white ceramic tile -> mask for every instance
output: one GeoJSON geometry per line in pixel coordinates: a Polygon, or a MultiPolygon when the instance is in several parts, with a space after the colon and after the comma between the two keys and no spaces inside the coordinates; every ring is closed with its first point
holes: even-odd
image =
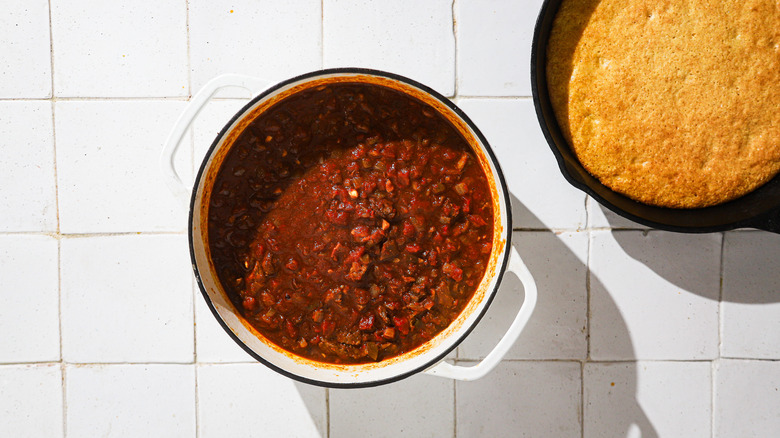
{"type": "Polygon", "coordinates": [[[2,235],[0,239],[0,331],[1,335],[0,362],[12,363],[44,361],[57,361],[60,357],[59,332],[58,248],[57,240],[50,236],[22,235],[2,235]]]}
{"type": "Polygon", "coordinates": [[[122,437],[195,437],[195,378],[194,365],[97,365],[67,366],[65,372],[67,437],[95,437],[99,436],[122,437]]]}
{"type": "Polygon", "coordinates": [[[626,363],[586,363],[584,370],[584,434],[585,438],[618,437],[665,437],[669,436],[686,437],[711,437],[711,362],[631,362],[626,363]]]}
{"type": "Polygon", "coordinates": [[[457,6],[458,72],[458,94],[472,96],[531,96],[530,73],[530,55],[534,26],[542,0],[523,0],[510,2],[498,0],[458,0],[457,6]]]}
{"type": "Polygon", "coordinates": [[[719,438],[732,438],[767,437],[776,436],[780,427],[780,362],[772,361],[722,360],[715,363],[714,396],[714,437],[719,438]]]}
{"type": "Polygon", "coordinates": [[[324,389],[309,385],[298,383],[273,371],[261,364],[236,364],[198,365],[199,436],[203,438],[235,436],[302,437],[326,437],[326,394],[324,389]]]}
{"type": "Polygon", "coordinates": [[[712,359],[718,356],[718,310],[720,254],[721,236],[717,234],[691,235],[652,231],[646,234],[640,231],[593,231],[591,247],[591,288],[590,353],[594,360],[651,359],[668,360],[689,360],[712,359]]]}
{"type": "Polygon", "coordinates": [[[451,0],[434,0],[422,2],[414,0],[388,2],[380,0],[363,1],[357,0],[325,0],[323,7],[324,67],[359,67],[379,69],[406,76],[422,83],[447,96],[454,95],[455,71],[455,42],[453,30],[452,4],[451,0]]]}
{"type": "MultiPolygon", "coordinates": [[[[209,79],[224,73],[240,73],[276,81],[321,68],[322,49],[321,44],[321,0],[297,0],[285,2],[242,0],[227,3],[204,0],[190,0],[189,8],[190,49],[193,93],[202,87],[209,79]]],[[[240,93],[222,93],[221,95],[244,95],[240,93]]]]}
{"type": "Polygon", "coordinates": [[[54,162],[54,149],[51,102],[46,101],[0,101],[0,154],[4,157],[0,162],[0,231],[56,231],[57,221],[54,162]]]}
{"type": "MultiPolygon", "coordinates": [[[[585,232],[569,232],[557,234],[549,232],[514,232],[513,243],[534,277],[539,294],[537,304],[529,323],[505,358],[514,359],[585,359],[587,355],[586,328],[587,297],[585,284],[588,237],[585,232]]],[[[503,279],[501,287],[489,310],[477,327],[459,347],[459,358],[477,359],[485,357],[508,328],[517,313],[522,297],[522,287],[520,281],[508,273],[503,279]]]]}
{"type": "Polygon", "coordinates": [[[606,207],[599,204],[595,199],[588,197],[587,203],[588,217],[588,226],[592,228],[630,229],[637,229],[646,230],[650,228],[630,220],[612,211],[606,207]]]}
{"type": "Polygon", "coordinates": [[[536,118],[532,100],[527,99],[459,99],[457,103],[477,125],[495,151],[506,178],[512,198],[514,228],[547,228],[578,229],[585,226],[585,194],[568,184],[558,169],[556,160],[544,138],[536,118]]]}
{"type": "MultiPolygon", "coordinates": [[[[59,191],[60,226],[63,233],[156,231],[186,231],[186,211],[168,190],[159,167],[161,149],[170,129],[184,107],[185,102],[167,101],[60,101],[55,104],[55,127],[57,139],[57,175],[59,191]]],[[[186,137],[177,156],[177,168],[187,182],[191,179],[191,140],[186,137]]]]}
{"type": "Polygon", "coordinates": [[[69,362],[191,362],[193,358],[193,341],[194,335],[191,273],[186,236],[182,235],[126,235],[119,236],[64,238],[61,243],[61,265],[63,358],[69,362]]]}
{"type": "Polygon", "coordinates": [[[52,13],[51,18],[54,65],[54,85],[55,95],[61,97],[149,97],[188,96],[186,2],[174,1],[139,0],[130,3],[122,2],[96,2],[89,0],[51,0],[52,13]]]}
{"type": "Polygon", "coordinates": [[[47,0],[35,0],[22,2],[3,2],[3,12],[0,16],[0,59],[4,60],[0,66],[0,98],[51,98],[51,59],[49,25],[49,5],[47,0]]]}
{"type": "Polygon", "coordinates": [[[219,324],[206,304],[204,299],[201,295],[200,290],[197,290],[194,298],[196,302],[196,347],[197,361],[201,363],[236,362],[256,362],[256,360],[247,354],[225,331],[219,324]]]}
{"type": "Polygon", "coordinates": [[[725,233],[723,264],[723,277],[721,349],[722,356],[729,357],[774,359],[780,358],[780,274],[777,269],[777,263],[780,258],[780,235],[759,231],[740,231],[725,233]]]}
{"type": "Polygon", "coordinates": [[[581,395],[581,375],[580,364],[576,362],[503,362],[487,376],[475,382],[456,382],[457,416],[457,435],[464,437],[581,437],[580,419],[581,395]]]}
{"type": "Polygon", "coordinates": [[[399,382],[373,388],[330,390],[329,394],[330,412],[330,435],[336,437],[395,437],[404,436],[427,437],[453,436],[454,416],[454,388],[451,380],[425,375],[415,375],[399,382]]]}
{"type": "Polygon", "coordinates": [[[197,172],[201,165],[203,159],[217,136],[220,132],[236,113],[248,103],[249,99],[230,99],[226,100],[212,100],[204,107],[193,124],[194,160],[194,170],[197,172]]]}
{"type": "Polygon", "coordinates": [[[40,437],[58,437],[63,436],[63,428],[62,377],[59,363],[48,365],[14,365],[0,366],[0,434],[6,436],[35,438],[40,437]]]}

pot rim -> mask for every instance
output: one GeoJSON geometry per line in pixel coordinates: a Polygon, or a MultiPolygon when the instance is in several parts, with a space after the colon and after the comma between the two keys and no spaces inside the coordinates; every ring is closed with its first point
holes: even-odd
{"type": "Polygon", "coordinates": [[[433,89],[412,79],[393,73],[373,69],[349,67],[316,70],[302,74],[277,83],[269,87],[254,97],[231,117],[219,132],[204,156],[196,174],[190,196],[188,220],[188,240],[190,257],[197,285],[211,312],[225,332],[246,352],[254,359],[280,374],[300,382],[322,387],[335,388],[366,388],[396,382],[421,372],[440,362],[468,336],[483,318],[493,301],[501,283],[509,261],[512,238],[512,213],[510,196],[504,175],[497,158],[487,140],[472,120],[452,101],[433,89]],[[209,158],[232,125],[260,100],[282,88],[290,84],[322,76],[335,74],[379,76],[402,82],[417,88],[441,102],[471,129],[496,171],[497,187],[504,196],[506,225],[503,253],[502,258],[496,266],[494,287],[484,295],[485,304],[470,325],[457,334],[457,339],[441,353],[412,370],[393,375],[387,378],[360,382],[332,382],[307,378],[284,369],[272,363],[258,354],[241,340],[229,327],[217,310],[203,283],[195,254],[193,221],[199,184],[205,172],[209,158]]]}

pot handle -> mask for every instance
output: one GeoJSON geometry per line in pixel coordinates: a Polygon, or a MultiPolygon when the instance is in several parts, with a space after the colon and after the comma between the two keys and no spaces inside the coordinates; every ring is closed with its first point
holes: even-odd
{"type": "Polygon", "coordinates": [[[246,89],[255,95],[268,88],[273,82],[262,79],[244,75],[234,74],[225,74],[216,77],[207,82],[191,99],[186,108],[175,123],[164,145],[160,158],[160,169],[164,177],[166,185],[183,206],[188,209],[190,196],[190,190],[183,182],[175,168],[174,163],[175,154],[188,129],[205,105],[213,96],[219,90],[226,87],[238,87],[246,89]]]}
{"type": "Polygon", "coordinates": [[[508,270],[514,273],[522,282],[525,292],[524,300],[514,320],[507,331],[494,348],[481,362],[474,366],[466,367],[451,364],[443,361],[424,372],[428,374],[464,381],[476,380],[488,374],[494,367],[498,365],[519,336],[529,319],[536,305],[537,299],[537,291],[536,284],[530,272],[522,260],[516,249],[512,246],[508,266],[508,270]]]}

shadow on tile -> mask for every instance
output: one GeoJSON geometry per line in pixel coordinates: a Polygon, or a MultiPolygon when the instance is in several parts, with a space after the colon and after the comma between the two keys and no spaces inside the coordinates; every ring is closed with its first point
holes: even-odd
{"type": "MultiPolygon", "coordinates": [[[[716,262],[718,272],[723,272],[724,279],[728,282],[729,263],[745,267],[750,270],[753,277],[750,282],[740,282],[741,287],[739,291],[727,291],[725,287],[722,297],[718,287],[707,287],[702,282],[700,277],[685,268],[691,266],[690,253],[675,251],[676,244],[654,245],[646,239],[636,239],[636,232],[622,230],[611,233],[627,255],[640,262],[671,283],[687,291],[715,301],[757,304],[776,303],[780,302],[780,293],[771,293],[759,287],[776,281],[777,273],[775,269],[750,269],[761,265],[769,267],[773,264],[766,261],[772,258],[757,245],[755,252],[745,248],[741,248],[730,256],[728,242],[728,236],[734,232],[699,234],[673,233],[656,230],[644,231],[648,233],[667,234],[677,237],[669,240],[684,240],[693,245],[707,245],[708,240],[727,238],[726,252],[721,261],[719,244],[717,247],[716,262]],[[721,271],[719,263],[725,263],[726,267],[721,271]]],[[[619,217],[610,213],[605,207],[597,205],[605,214],[610,224],[614,226],[621,224],[619,217]]],[[[746,231],[746,233],[764,234],[767,239],[776,239],[777,235],[764,231],[746,231]]]]}
{"type": "MultiPolygon", "coordinates": [[[[416,375],[399,382],[374,388],[329,391],[329,433],[335,436],[354,436],[369,433],[376,436],[395,436],[413,431],[420,436],[453,435],[453,425],[457,436],[469,436],[473,433],[484,436],[516,436],[519,429],[533,436],[581,436],[584,425],[587,438],[589,430],[609,430],[619,437],[639,430],[645,438],[657,438],[657,432],[637,401],[637,377],[636,362],[626,362],[620,377],[625,384],[610,388],[607,400],[601,399],[591,405],[589,401],[605,391],[588,388],[593,383],[587,374],[582,375],[581,361],[585,356],[570,360],[520,360],[506,361],[482,380],[471,382],[453,382],[433,376],[416,375]],[[612,424],[604,425],[605,418],[611,419],[612,424]],[[613,414],[605,416],[604,408],[613,414]],[[565,416],[566,428],[561,424],[565,416]]],[[[542,252],[521,245],[518,249],[532,272],[539,279],[557,272],[548,265],[566,259],[566,269],[556,274],[568,276],[573,262],[579,275],[588,271],[566,245],[557,239],[549,239],[555,241],[542,252]]],[[[617,323],[610,326],[615,344],[629,357],[633,355],[633,347],[624,321],[614,303],[606,309],[617,323]]],[[[516,305],[522,301],[523,291],[520,282],[512,274],[508,274],[501,292],[515,296],[498,299],[492,307],[506,306],[510,301],[516,305]]],[[[491,333],[503,333],[511,321],[512,313],[493,308],[501,317],[483,319],[479,324],[491,333]]],[[[321,400],[311,386],[296,382],[295,386],[310,413],[317,412],[321,400]]],[[[554,325],[557,316],[553,308],[531,316],[546,318],[541,327],[554,325]]],[[[522,203],[512,196],[513,211],[532,216],[522,203]]],[[[540,288],[539,304],[545,304],[545,290],[540,288]]],[[[591,285],[600,280],[591,275],[591,285]]],[[[539,336],[545,336],[544,330],[538,330],[539,336]]],[[[463,365],[471,365],[474,361],[464,361],[463,365]]]]}
{"type": "Polygon", "coordinates": [[[328,437],[328,419],[327,392],[320,387],[306,384],[297,381],[293,381],[296,390],[299,395],[301,400],[305,406],[313,423],[317,425],[321,437],[328,437]]]}
{"type": "MultiPolygon", "coordinates": [[[[603,391],[590,391],[588,375],[581,376],[585,379],[582,386],[584,388],[583,401],[584,412],[580,412],[585,430],[584,437],[594,436],[587,431],[600,430],[609,430],[615,433],[611,436],[625,436],[639,429],[642,437],[657,438],[658,434],[637,400],[637,364],[633,362],[624,362],[627,368],[623,377],[628,384],[618,387],[610,388],[609,400],[602,400],[597,404],[590,404],[590,392],[599,393],[603,391]],[[607,407],[623,414],[619,416],[621,423],[604,425],[605,417],[599,410],[607,407]]],[[[553,243],[548,246],[545,253],[541,253],[533,248],[517,247],[518,251],[536,279],[538,285],[543,284],[539,289],[539,299],[537,310],[543,308],[545,304],[544,275],[570,275],[573,270],[580,272],[588,272],[588,267],[583,264],[561,240],[550,239],[553,243]],[[565,264],[567,271],[557,272],[546,265],[552,264],[565,264]]],[[[635,357],[633,344],[629,335],[627,325],[616,304],[608,295],[601,300],[600,317],[607,318],[614,322],[608,328],[612,344],[612,351],[623,357],[635,357]]],[[[537,322],[537,326],[554,326],[560,316],[552,309],[544,309],[546,311],[536,312],[531,319],[542,317],[550,320],[537,322]]],[[[519,213],[527,217],[533,215],[518,198],[511,194],[514,215],[519,213]]],[[[604,289],[598,277],[590,271],[590,291],[604,289]]],[[[590,319],[590,310],[585,302],[587,314],[590,319]]],[[[502,421],[502,418],[491,418],[492,421],[502,421]]],[[[508,327],[509,321],[504,321],[504,326],[508,327]]],[[[545,332],[539,332],[539,336],[545,336],[545,332]]],[[[500,324],[499,320],[488,323],[500,324]]],[[[591,359],[589,350],[586,359],[591,359]]],[[[616,416],[606,416],[611,419],[616,416]]]]}

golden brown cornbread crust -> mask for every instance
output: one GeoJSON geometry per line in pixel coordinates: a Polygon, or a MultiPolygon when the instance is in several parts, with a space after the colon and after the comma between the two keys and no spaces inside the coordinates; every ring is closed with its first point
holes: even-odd
{"type": "Polygon", "coordinates": [[[719,204],[744,195],[770,180],[780,169],[780,0],[565,0],[556,16],[548,46],[547,80],[552,103],[561,128],[584,167],[608,187],[638,201],[652,205],[677,208],[694,208],[719,204]]]}

